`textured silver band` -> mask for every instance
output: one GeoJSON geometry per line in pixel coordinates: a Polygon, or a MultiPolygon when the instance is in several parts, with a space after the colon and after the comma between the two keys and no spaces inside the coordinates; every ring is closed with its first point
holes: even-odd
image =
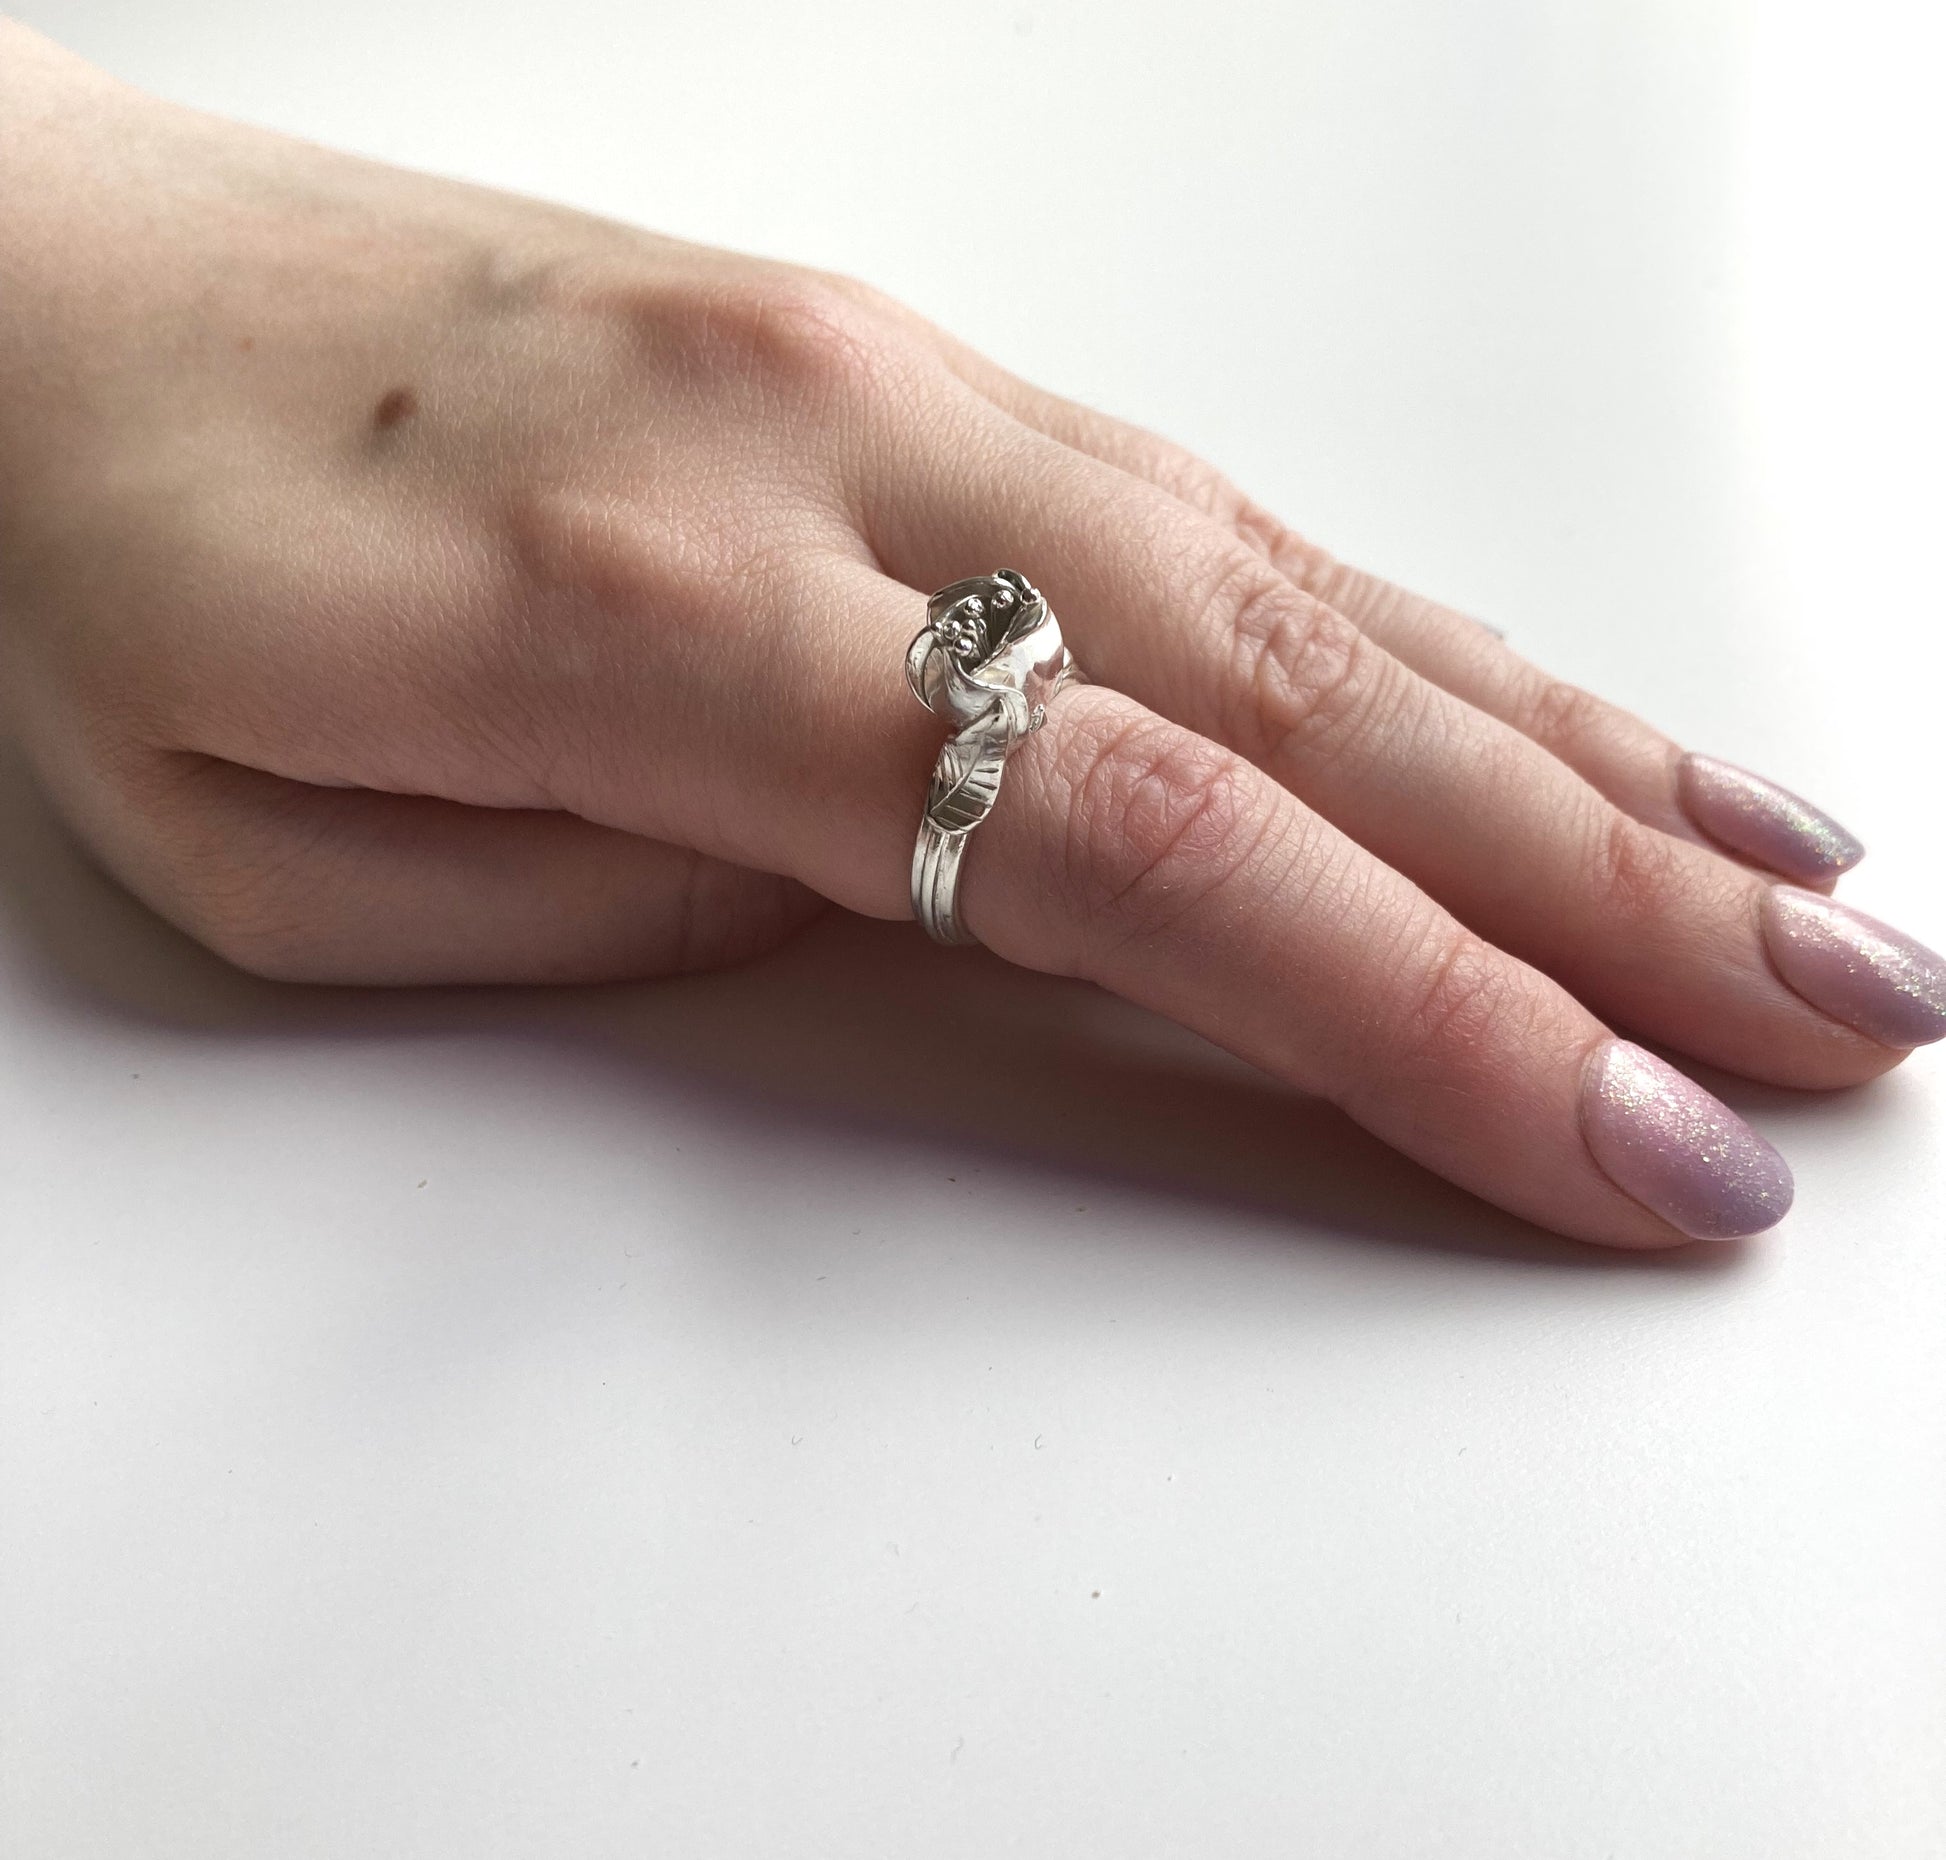
{"type": "Polygon", "coordinates": [[[936,760],[913,853],[910,894],[915,915],[935,941],[958,946],[977,942],[958,914],[957,885],[967,842],[996,802],[1006,759],[1018,742],[1041,726],[1051,699],[1067,684],[1083,677],[1066,648],[1056,619],[1037,590],[1013,569],[951,583],[928,600],[927,621],[906,651],[906,679],[917,700],[955,725],[936,760]]]}
{"type": "Polygon", "coordinates": [[[933,940],[949,945],[974,944],[979,940],[965,928],[957,913],[957,889],[959,868],[971,831],[948,832],[937,827],[930,819],[922,819],[912,867],[912,898],[915,914],[933,940]]]}

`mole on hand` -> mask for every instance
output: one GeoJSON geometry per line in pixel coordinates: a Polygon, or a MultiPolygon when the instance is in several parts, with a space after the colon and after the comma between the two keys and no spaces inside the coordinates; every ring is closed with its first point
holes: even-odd
{"type": "Polygon", "coordinates": [[[418,409],[418,398],[410,386],[398,386],[389,390],[379,399],[372,417],[373,428],[380,431],[388,430],[412,416],[418,409]]]}

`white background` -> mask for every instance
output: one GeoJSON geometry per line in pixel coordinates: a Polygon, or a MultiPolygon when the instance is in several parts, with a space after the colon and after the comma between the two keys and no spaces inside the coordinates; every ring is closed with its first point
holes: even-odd
{"type": "MultiPolygon", "coordinates": [[[[0,1848],[22,1860],[744,1856],[1464,1856],[1468,1860],[1936,1860],[1946,1846],[1946,1069],[1935,1052],[1867,1091],[1823,1099],[1723,1086],[1797,1166],[1800,1209],[1763,1243],[1643,1261],[1559,1244],[1442,1187],[1322,1111],[1110,999],[927,946],[912,928],[833,922],[746,972],[606,991],[380,995],[279,989],[230,974],[90,873],[12,776],[0,812],[0,1848]]],[[[1873,846],[1847,897],[1942,943],[1940,693],[1942,38],[1932,6],[1737,7],[1712,0],[868,5],[28,0],[26,19],[162,93],[360,149],[871,277],[1029,374],[1193,442],[1329,546],[1484,614],[1540,660],[1816,797],[1873,846]]]]}

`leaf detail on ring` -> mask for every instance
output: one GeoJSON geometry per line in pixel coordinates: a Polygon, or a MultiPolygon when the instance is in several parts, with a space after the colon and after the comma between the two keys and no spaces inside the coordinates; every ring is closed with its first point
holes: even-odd
{"type": "Polygon", "coordinates": [[[935,826],[946,832],[966,831],[984,820],[996,801],[1006,754],[1005,741],[984,733],[969,733],[950,738],[941,751],[929,785],[926,813],[935,826]]]}

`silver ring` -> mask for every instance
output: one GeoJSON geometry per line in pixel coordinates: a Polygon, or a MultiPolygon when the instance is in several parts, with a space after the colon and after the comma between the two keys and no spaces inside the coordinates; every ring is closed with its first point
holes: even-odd
{"type": "Polygon", "coordinates": [[[978,943],[957,913],[957,886],[967,840],[996,804],[1006,758],[1020,741],[1043,725],[1048,703],[1067,684],[1083,677],[1065,645],[1058,622],[1039,592],[1016,571],[1003,569],[954,582],[929,597],[926,624],[910,643],[905,660],[907,683],[922,705],[954,723],[932,773],[912,860],[911,895],[914,913],[934,940],[948,944],[978,943]]]}

